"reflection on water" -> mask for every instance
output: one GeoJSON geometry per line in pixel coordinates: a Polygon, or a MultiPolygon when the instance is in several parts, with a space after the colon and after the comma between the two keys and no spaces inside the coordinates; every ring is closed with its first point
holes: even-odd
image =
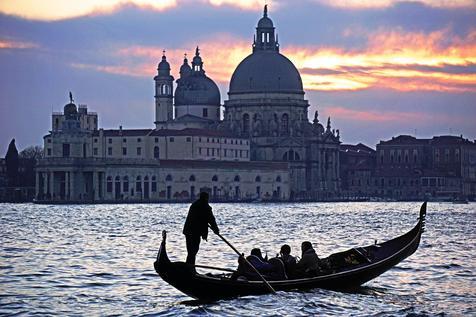
{"type": "MultiPolygon", "coordinates": [[[[474,255],[476,243],[476,204],[460,205],[430,203],[428,207],[427,226],[419,250],[395,268],[353,293],[345,293],[317,289],[305,292],[280,292],[276,295],[252,296],[206,304],[197,303],[165,283],[156,275],[152,265],[160,242],[161,230],[168,229],[168,253],[171,260],[185,260],[185,244],[181,231],[188,208],[186,204],[103,205],[49,206],[26,204],[1,204],[0,237],[0,314],[15,314],[26,313],[66,315],[76,314],[163,315],[192,314],[203,315],[284,315],[303,316],[319,314],[334,316],[350,315],[357,316],[376,315],[380,316],[435,315],[476,315],[476,263],[474,255]]],[[[296,254],[302,240],[311,240],[321,258],[353,246],[372,244],[375,239],[382,241],[396,236],[408,230],[415,224],[419,208],[419,203],[292,203],[286,204],[213,204],[214,212],[222,234],[241,251],[247,253],[254,247],[259,247],[271,257],[277,253],[281,244],[288,243],[296,254]]],[[[202,242],[197,263],[235,268],[237,256],[219,239],[210,233],[209,242],[202,242]]]]}

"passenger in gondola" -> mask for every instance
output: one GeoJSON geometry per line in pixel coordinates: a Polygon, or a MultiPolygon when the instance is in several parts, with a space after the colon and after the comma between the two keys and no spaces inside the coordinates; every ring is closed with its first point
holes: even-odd
{"type": "Polygon", "coordinates": [[[296,269],[296,258],[290,254],[291,252],[291,248],[289,245],[285,244],[281,247],[280,252],[278,258],[282,261],[285,269],[285,271],[288,277],[292,277],[293,276],[296,269]]]}
{"type": "Polygon", "coordinates": [[[183,230],[183,233],[186,238],[187,256],[186,263],[193,265],[195,264],[196,255],[198,252],[201,238],[206,241],[208,236],[208,226],[209,224],[214,233],[218,234],[219,230],[211,207],[208,203],[209,199],[209,195],[205,192],[201,192],[198,200],[193,203],[189,210],[183,230]]]}
{"type": "Polygon", "coordinates": [[[232,276],[232,279],[236,279],[241,276],[247,279],[252,280],[257,280],[261,277],[251,268],[249,264],[251,264],[260,274],[265,275],[269,275],[273,270],[273,265],[268,263],[267,259],[263,258],[260,248],[255,248],[251,250],[250,255],[246,257],[247,262],[242,254],[238,260],[238,267],[236,271],[232,276]]]}
{"type": "Polygon", "coordinates": [[[317,275],[320,269],[320,260],[312,246],[311,242],[307,241],[304,241],[301,246],[302,254],[301,259],[297,262],[296,266],[295,275],[303,277],[309,276],[313,276],[317,275]]]}

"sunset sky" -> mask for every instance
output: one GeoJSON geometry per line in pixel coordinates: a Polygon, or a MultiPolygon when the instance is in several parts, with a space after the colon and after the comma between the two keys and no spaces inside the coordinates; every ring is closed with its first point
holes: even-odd
{"type": "MultiPolygon", "coordinates": [[[[11,137],[16,139],[18,148],[42,144],[42,138],[51,127],[51,111],[61,111],[71,90],[77,104],[87,104],[90,111],[98,112],[100,127],[108,128],[154,128],[154,76],[164,48],[176,79],[185,52],[191,57],[196,46],[200,46],[205,71],[220,87],[223,102],[227,97],[229,80],[238,63],[249,54],[257,21],[261,16],[265,1],[211,0],[88,0],[74,1],[52,0],[2,0],[0,4],[0,156],[4,155],[11,137]]],[[[428,0],[411,2],[386,0],[322,0],[268,1],[270,18],[274,21],[279,38],[281,53],[289,57],[300,71],[306,92],[306,99],[310,100],[309,117],[319,110],[321,122],[331,116],[333,128],[339,129],[343,143],[364,143],[372,147],[378,142],[400,134],[409,134],[424,137],[446,134],[462,135],[472,140],[476,138],[476,0],[428,0]]]]}

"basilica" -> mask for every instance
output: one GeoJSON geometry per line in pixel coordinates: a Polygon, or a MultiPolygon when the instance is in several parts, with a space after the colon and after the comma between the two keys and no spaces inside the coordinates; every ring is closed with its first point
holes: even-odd
{"type": "Polygon", "coordinates": [[[103,129],[98,127],[98,114],[89,112],[85,105],[76,105],[72,97],[62,113],[53,113],[51,130],[44,138],[45,156],[38,165],[36,179],[36,202],[133,202],[190,201],[201,191],[208,191],[213,201],[260,201],[325,200],[334,198],[340,192],[339,161],[340,131],[332,129],[329,117],[325,128],[320,122],[316,111],[311,123],[308,118],[309,103],[306,99],[300,74],[292,62],[281,53],[274,25],[265,7],[263,14],[257,25],[251,53],[236,67],[229,84],[228,99],[222,104],[218,85],[205,73],[204,60],[197,47],[191,63],[185,58],[179,72],[179,78],[174,82],[170,65],[164,52],[155,77],[155,127],[140,129],[103,129]]]}

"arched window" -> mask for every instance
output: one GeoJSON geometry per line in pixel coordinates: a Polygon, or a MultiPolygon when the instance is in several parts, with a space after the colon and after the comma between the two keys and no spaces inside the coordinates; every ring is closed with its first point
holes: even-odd
{"type": "Polygon", "coordinates": [[[295,152],[295,155],[294,160],[299,161],[300,160],[300,156],[298,152],[295,152]]]}
{"type": "Polygon", "coordinates": [[[283,156],[282,160],[285,161],[289,160],[288,159],[288,152],[285,152],[283,155],[283,156]]]}
{"type": "Polygon", "coordinates": [[[281,176],[278,175],[276,179],[276,182],[281,182],[281,176]]]}
{"type": "Polygon", "coordinates": [[[194,182],[196,179],[194,175],[192,175],[189,177],[189,181],[194,182]]]}
{"type": "Polygon", "coordinates": [[[123,179],[123,192],[128,192],[129,190],[129,181],[128,176],[124,176],[123,179]]]}
{"type": "Polygon", "coordinates": [[[283,114],[281,118],[281,130],[282,134],[288,134],[289,130],[289,118],[288,114],[283,114]]]}
{"type": "Polygon", "coordinates": [[[243,132],[244,134],[248,134],[250,130],[250,118],[249,114],[245,113],[243,116],[243,132]]]}
{"type": "Polygon", "coordinates": [[[158,159],[160,154],[160,150],[158,146],[155,146],[154,149],[154,158],[158,159]]]}
{"type": "Polygon", "coordinates": [[[215,175],[212,177],[212,181],[215,182],[219,181],[218,180],[218,176],[216,175],[215,175]]]}
{"type": "Polygon", "coordinates": [[[261,178],[259,175],[257,177],[256,175],[255,182],[261,182],[261,178]]]}
{"type": "Polygon", "coordinates": [[[292,150],[291,149],[288,153],[288,159],[289,161],[293,161],[294,159],[294,151],[292,150]]]}
{"type": "Polygon", "coordinates": [[[236,175],[234,179],[235,182],[240,182],[240,176],[238,175],[236,175]]]}
{"type": "Polygon", "coordinates": [[[171,175],[170,174],[166,176],[166,181],[172,181],[173,179],[171,175]]]}
{"type": "Polygon", "coordinates": [[[108,176],[107,179],[107,191],[108,193],[112,193],[113,187],[112,177],[110,176],[108,176]]]}
{"type": "Polygon", "coordinates": [[[142,180],[141,176],[137,176],[136,179],[136,192],[142,192],[142,183],[141,179],[142,180]]]}

